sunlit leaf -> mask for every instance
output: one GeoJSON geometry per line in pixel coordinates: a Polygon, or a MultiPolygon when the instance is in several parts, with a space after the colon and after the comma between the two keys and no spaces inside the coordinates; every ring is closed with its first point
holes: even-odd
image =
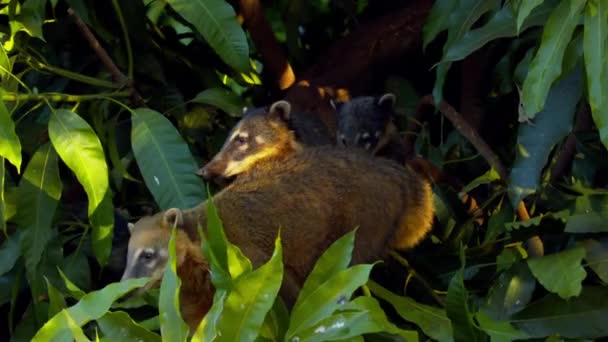
{"type": "Polygon", "coordinates": [[[241,116],[245,104],[241,98],[234,93],[222,88],[208,88],[196,95],[192,102],[206,104],[214,106],[222,110],[232,116],[241,116]]]}
{"type": "Polygon", "coordinates": [[[144,328],[133,320],[128,314],[122,311],[118,311],[114,312],[108,312],[96,321],[97,322],[107,341],[138,341],[153,342],[162,340],[158,334],[157,334],[144,328]]]}
{"type": "Polygon", "coordinates": [[[76,299],[79,300],[87,294],[79,288],[63,273],[61,269],[58,268],[58,271],[64,282],[64,284],[67,290],[70,295],[71,296],[76,299]]]}
{"type": "Polygon", "coordinates": [[[536,280],[525,263],[517,263],[501,274],[490,289],[480,310],[493,319],[500,320],[505,320],[515,313],[521,311],[530,301],[536,287],[536,280]]]}
{"type": "Polygon", "coordinates": [[[131,142],[134,154],[141,173],[148,188],[162,211],[171,208],[192,208],[199,204],[205,197],[200,179],[195,173],[197,166],[187,145],[169,120],[157,112],[146,108],[140,108],[133,111],[131,138],[131,142]]]}
{"type": "Polygon", "coordinates": [[[68,308],[63,310],[46,323],[35,335],[32,341],[49,341],[58,336],[66,336],[65,334],[71,335],[71,331],[67,317],[62,313],[65,313],[71,317],[77,326],[82,326],[91,320],[95,320],[103,316],[108,310],[113,302],[120,297],[130,291],[146,284],[149,278],[140,278],[127,280],[117,283],[112,283],[100,290],[89,293],[82,298],[78,303],[68,308]]]}
{"type": "MultiPolygon", "coordinates": [[[[22,158],[21,155],[21,144],[19,139],[15,132],[15,125],[6,106],[0,98],[0,157],[6,158],[8,161],[16,167],[18,172],[20,172],[22,158]]],[[[0,97],[5,93],[0,87],[0,97]]]]}
{"type": "Polygon", "coordinates": [[[446,314],[445,310],[416,302],[411,298],[398,296],[387,290],[373,281],[369,281],[368,285],[373,294],[386,301],[393,306],[399,315],[405,320],[415,324],[428,336],[439,341],[453,341],[451,323],[446,314]]]}
{"type": "Polygon", "coordinates": [[[528,259],[528,264],[533,274],[546,289],[557,294],[564,299],[579,295],[582,289],[582,281],[586,276],[586,272],[581,264],[582,261],[585,256],[585,249],[582,247],[575,247],[561,252],[541,257],[528,259]]]}
{"type": "Polygon", "coordinates": [[[185,19],[192,24],[219,56],[229,65],[239,71],[244,72],[249,71],[249,49],[247,39],[243,30],[237,20],[235,12],[229,3],[223,0],[167,0],[168,4],[185,19]]]}
{"type": "Polygon", "coordinates": [[[588,98],[592,113],[592,116],[600,134],[600,138],[604,146],[608,147],[608,100],[606,96],[608,80],[608,67],[605,62],[608,57],[608,2],[604,0],[589,0],[585,9],[584,22],[584,37],[583,41],[585,66],[587,78],[587,86],[588,98]]]}
{"type": "Polygon", "coordinates": [[[522,102],[526,117],[531,119],[535,117],[545,106],[549,92],[554,82],[562,74],[562,63],[565,50],[580,19],[580,13],[586,0],[562,0],[558,6],[552,12],[544,28],[542,39],[540,46],[530,65],[528,73],[523,85],[522,102]]]}
{"type": "Polygon", "coordinates": [[[64,109],[58,109],[52,113],[49,123],[49,137],[58,154],[65,163],[74,173],[87,194],[88,200],[88,213],[92,228],[92,244],[95,255],[100,264],[104,265],[110,255],[114,220],[114,216],[108,177],[108,170],[103,149],[98,137],[87,122],[75,113],[64,109]]]}
{"type": "Polygon", "coordinates": [[[192,338],[191,342],[199,342],[212,341],[218,337],[218,325],[223,313],[225,301],[228,291],[224,289],[216,289],[214,296],[213,303],[211,307],[197,328],[192,338]]]}
{"type": "Polygon", "coordinates": [[[267,313],[272,307],[282,282],[283,276],[283,269],[281,241],[277,236],[274,252],[269,261],[255,270],[244,275],[237,280],[225,301],[223,313],[219,322],[218,328],[222,333],[221,337],[227,341],[254,341],[258,335],[267,313]]]}
{"type": "Polygon", "coordinates": [[[162,279],[160,290],[159,303],[159,309],[160,325],[163,341],[185,341],[188,334],[188,328],[181,316],[179,302],[179,290],[181,286],[181,281],[177,275],[175,238],[176,240],[176,228],[173,227],[168,247],[169,253],[169,258],[166,265],[162,279]]]}
{"type": "Polygon", "coordinates": [[[608,335],[608,300],[608,287],[585,287],[579,296],[565,300],[554,294],[550,294],[532,304],[511,319],[513,325],[527,334],[532,338],[538,338],[558,334],[563,337],[570,338],[596,338],[603,337],[608,335]]]}
{"type": "Polygon", "coordinates": [[[516,150],[516,158],[509,177],[509,193],[512,206],[516,208],[519,202],[526,196],[536,192],[539,186],[541,173],[547,162],[550,153],[554,146],[570,133],[572,126],[572,121],[576,108],[581,96],[582,86],[582,70],[576,68],[570,75],[554,85],[548,94],[546,103],[541,111],[532,123],[521,123],[518,132],[518,140],[516,150]]]}
{"type": "Polygon", "coordinates": [[[62,310],[68,307],[63,296],[49,281],[45,276],[45,280],[47,285],[49,301],[48,319],[50,319],[62,310]]]}

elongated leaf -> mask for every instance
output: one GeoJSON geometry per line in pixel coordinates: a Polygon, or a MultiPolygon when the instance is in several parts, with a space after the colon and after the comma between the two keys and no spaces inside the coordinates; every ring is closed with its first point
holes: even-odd
{"type": "Polygon", "coordinates": [[[146,108],[140,108],[133,111],[131,138],[131,142],[134,154],[141,173],[148,188],[162,211],[171,208],[190,208],[199,204],[205,197],[200,180],[195,173],[197,166],[186,144],[170,121],[157,112],[146,108]]]}
{"type": "Polygon", "coordinates": [[[517,34],[523,30],[522,27],[524,21],[536,7],[542,4],[544,0],[524,0],[519,2],[519,5],[517,9],[517,17],[516,24],[517,34]]]}
{"type": "Polygon", "coordinates": [[[565,300],[552,293],[532,304],[521,312],[515,315],[511,321],[513,325],[526,333],[532,338],[538,338],[558,334],[563,337],[570,338],[596,338],[603,337],[608,335],[608,293],[608,287],[585,287],[580,296],[565,300]]]}
{"type": "Polygon", "coordinates": [[[387,290],[373,281],[369,281],[368,286],[373,294],[391,304],[402,318],[417,325],[425,334],[439,341],[453,341],[451,323],[446,314],[445,310],[419,303],[410,298],[399,296],[387,290]]]}
{"type": "Polygon", "coordinates": [[[217,328],[222,332],[221,339],[227,341],[254,341],[258,335],[267,313],[272,307],[282,282],[283,270],[281,240],[277,236],[274,252],[270,260],[259,268],[240,277],[235,283],[224,304],[224,309],[217,328]]]}
{"type": "Polygon", "coordinates": [[[185,19],[192,24],[219,56],[229,65],[241,72],[247,72],[249,69],[249,49],[246,36],[243,30],[237,21],[235,12],[228,2],[221,0],[167,0],[170,6],[185,19]]]}
{"type": "Polygon", "coordinates": [[[122,311],[118,311],[114,312],[108,312],[96,321],[97,322],[107,341],[140,341],[151,342],[160,341],[161,339],[159,335],[144,328],[133,320],[128,314],[122,311]]]}
{"type": "Polygon", "coordinates": [[[199,342],[212,341],[216,339],[218,335],[217,327],[223,311],[225,301],[228,291],[224,289],[216,290],[214,295],[213,304],[197,328],[192,338],[191,342],[199,342]]]}
{"type": "Polygon", "coordinates": [[[245,104],[239,96],[232,92],[222,88],[209,88],[196,95],[192,102],[212,105],[235,117],[241,116],[245,104]]]}
{"type": "Polygon", "coordinates": [[[446,309],[448,317],[451,321],[452,325],[454,340],[459,341],[484,341],[484,337],[483,333],[479,331],[474,322],[472,314],[469,308],[469,295],[464,284],[464,269],[465,263],[464,250],[461,246],[460,258],[462,267],[452,278],[449,285],[446,300],[446,309]]]}
{"type": "Polygon", "coordinates": [[[539,186],[541,173],[547,162],[550,152],[557,143],[570,133],[572,126],[572,119],[581,96],[582,86],[582,71],[577,67],[569,76],[555,84],[549,93],[544,109],[539,113],[533,123],[521,123],[518,132],[518,139],[515,162],[512,168],[509,181],[509,194],[512,206],[516,208],[518,203],[526,196],[536,192],[539,186]]]}
{"type": "Polygon", "coordinates": [[[571,214],[566,222],[566,226],[565,231],[571,233],[591,233],[608,232],[608,228],[606,224],[608,217],[608,196],[604,194],[584,194],[581,196],[577,196],[575,200],[574,206],[571,210],[571,214]]]}
{"type": "Polygon", "coordinates": [[[10,75],[9,75],[12,70],[12,64],[4,47],[1,43],[0,46],[0,86],[5,89],[9,89],[9,83],[10,75]]]}
{"type": "Polygon", "coordinates": [[[608,57],[608,2],[604,0],[589,0],[585,9],[584,30],[584,36],[583,43],[585,66],[587,77],[587,88],[589,101],[594,121],[600,133],[600,138],[604,146],[608,147],[608,100],[606,96],[608,80],[608,67],[605,62],[608,57]]]}
{"type": "Polygon", "coordinates": [[[7,238],[0,245],[0,260],[3,260],[0,264],[0,276],[1,276],[8,272],[13,268],[21,254],[19,243],[20,236],[18,232],[11,235],[7,238]]]}
{"type": "MultiPolygon", "coordinates": [[[[448,37],[443,50],[444,56],[454,43],[461,39],[464,35],[481,16],[499,5],[501,1],[493,0],[460,0],[458,6],[449,17],[448,37]]],[[[451,66],[451,62],[439,63],[436,72],[436,80],[433,89],[433,95],[435,103],[441,102],[443,93],[443,88],[448,71],[451,66]]]]}
{"type": "Polygon", "coordinates": [[[82,326],[92,320],[100,319],[109,309],[112,303],[121,296],[134,289],[145,285],[149,279],[147,278],[139,278],[137,279],[132,279],[110,284],[98,291],[92,292],[86,295],[76,304],[68,308],[63,310],[46,323],[35,335],[32,341],[49,341],[58,336],[65,336],[66,333],[71,334],[69,323],[65,314],[72,318],[77,326],[82,326]]]}
{"type": "Polygon", "coordinates": [[[181,285],[181,281],[177,275],[176,264],[176,255],[175,246],[176,228],[173,227],[171,236],[168,247],[169,253],[169,258],[166,265],[161,283],[158,308],[159,306],[160,325],[163,341],[185,341],[188,334],[188,328],[181,317],[179,302],[179,290],[181,285]]]}
{"type": "Polygon", "coordinates": [[[58,271],[60,275],[64,282],[65,287],[70,296],[78,300],[79,300],[87,294],[83,291],[76,285],[64,274],[60,268],[58,268],[58,271]]]}
{"type": "Polygon", "coordinates": [[[580,13],[586,0],[562,0],[558,6],[551,14],[544,29],[540,46],[530,65],[528,73],[523,85],[522,102],[526,118],[532,118],[545,107],[545,103],[550,89],[554,82],[562,74],[562,63],[565,50],[580,19],[580,13]]]}
{"type": "Polygon", "coordinates": [[[62,185],[57,160],[57,155],[52,145],[47,143],[37,150],[28,164],[19,185],[18,194],[17,222],[22,232],[21,239],[21,247],[24,253],[26,269],[30,275],[34,276],[42,255],[52,235],[52,221],[61,193],[62,185]]]}
{"type": "Polygon", "coordinates": [[[48,319],[50,319],[62,310],[68,307],[63,296],[49,281],[45,276],[45,280],[47,285],[49,301],[48,319]]]}
{"type": "MultiPolygon", "coordinates": [[[[513,37],[518,34],[518,30],[516,26],[514,8],[507,2],[503,7],[490,18],[486,24],[478,28],[466,32],[463,37],[450,46],[441,62],[462,60],[463,59],[489,42],[500,38],[513,37]]],[[[530,27],[541,25],[546,22],[557,1],[547,0],[543,6],[536,8],[534,12],[527,18],[522,28],[524,30],[530,27]]]]}
{"type": "Polygon", "coordinates": [[[207,228],[208,236],[205,238],[203,231],[199,229],[199,234],[202,236],[201,243],[203,254],[208,261],[209,259],[211,280],[216,289],[221,289],[230,290],[232,287],[232,279],[229,268],[228,261],[228,255],[227,251],[229,243],[224,232],[222,223],[220,219],[216,208],[211,197],[207,202],[207,228]]]}
{"type": "Polygon", "coordinates": [[[492,318],[498,320],[506,320],[515,313],[521,311],[530,301],[536,286],[536,281],[526,264],[526,263],[515,263],[510,269],[500,275],[495,283],[490,290],[480,311],[492,318]]]}
{"type": "MultiPolygon", "coordinates": [[[[0,157],[6,158],[8,161],[16,167],[18,172],[20,172],[21,163],[22,159],[21,154],[21,146],[20,141],[15,132],[15,126],[10,116],[10,114],[4,102],[0,98],[0,157]]],[[[0,87],[0,96],[4,94],[4,92],[0,87]]]]}
{"type": "Polygon", "coordinates": [[[299,293],[295,306],[302,302],[306,301],[312,292],[332,276],[346,269],[350,263],[355,239],[356,230],[353,230],[334,242],[321,256],[315,264],[314,268],[308,276],[299,293]]]}
{"type": "Polygon", "coordinates": [[[427,18],[423,28],[423,47],[425,48],[439,33],[447,28],[449,24],[449,18],[458,2],[451,0],[437,0],[434,4],[427,18]]]}
{"type": "Polygon", "coordinates": [[[289,328],[286,334],[288,340],[290,340],[309,327],[332,314],[337,309],[348,301],[354,291],[367,282],[373,265],[356,265],[347,269],[337,273],[318,286],[307,298],[300,301],[293,307],[289,328]]]}
{"type": "Polygon", "coordinates": [[[582,281],[586,276],[586,272],[581,264],[582,261],[585,256],[585,249],[582,247],[576,247],[557,253],[537,258],[532,258],[528,260],[528,264],[533,274],[546,289],[557,294],[564,299],[579,295],[582,289],[582,281]]]}
{"type": "Polygon", "coordinates": [[[104,153],[99,139],[87,122],[75,113],[64,109],[57,109],[51,116],[49,123],[49,137],[58,154],[65,163],[74,173],[87,194],[88,200],[88,213],[92,228],[92,244],[95,255],[100,264],[104,265],[110,255],[114,222],[114,216],[109,186],[108,171],[104,153]]]}
{"type": "Polygon", "coordinates": [[[608,238],[603,238],[598,240],[594,240],[590,239],[582,242],[582,244],[586,251],[585,259],[590,267],[598,276],[603,282],[608,283],[608,238]]]}
{"type": "Polygon", "coordinates": [[[0,157],[0,230],[7,236],[7,228],[6,221],[8,220],[6,210],[4,189],[5,187],[5,159],[2,157],[0,157]]]}
{"type": "Polygon", "coordinates": [[[478,322],[480,327],[484,332],[490,336],[492,342],[509,342],[514,340],[525,339],[529,338],[527,334],[514,328],[509,322],[505,321],[497,321],[488,316],[482,312],[478,312],[475,317],[478,322]]]}

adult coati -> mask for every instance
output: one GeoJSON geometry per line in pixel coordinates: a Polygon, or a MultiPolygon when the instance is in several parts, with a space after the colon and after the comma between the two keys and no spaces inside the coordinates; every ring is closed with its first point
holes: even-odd
{"type": "MultiPolygon", "coordinates": [[[[248,165],[248,171],[240,174],[233,182],[212,198],[222,220],[227,238],[258,266],[268,260],[274,248],[274,241],[280,227],[284,254],[285,274],[281,294],[288,304],[292,304],[302,284],[318,258],[329,245],[349,231],[358,226],[353,254],[353,263],[371,262],[383,257],[389,247],[410,248],[422,240],[431,227],[433,216],[430,186],[414,173],[391,161],[375,158],[361,151],[327,147],[307,148],[294,153],[277,153],[267,147],[272,152],[266,152],[264,163],[256,163],[250,153],[246,158],[225,160],[220,163],[227,175],[236,175],[244,163],[248,165]]],[[[178,273],[183,282],[182,312],[191,327],[195,327],[209,308],[213,294],[206,261],[202,258],[196,226],[206,224],[206,201],[197,207],[187,210],[171,209],[140,220],[133,226],[129,246],[127,267],[122,279],[151,275],[158,283],[167,258],[167,244],[171,225],[176,221],[178,228],[178,273]]],[[[253,131],[244,131],[241,125],[233,132],[227,145],[236,152],[250,148],[263,148],[268,141],[256,140],[253,131]]],[[[270,113],[281,112],[275,108],[270,113]]]]}

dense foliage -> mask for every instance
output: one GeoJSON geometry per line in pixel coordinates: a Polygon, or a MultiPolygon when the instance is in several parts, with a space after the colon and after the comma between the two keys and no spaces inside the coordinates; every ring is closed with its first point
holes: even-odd
{"type": "Polygon", "coordinates": [[[397,95],[396,122],[414,151],[440,169],[435,188],[436,223],[431,237],[411,252],[392,253],[383,264],[349,266],[353,234],[338,240],[321,258],[289,314],[276,298],[282,274],[280,235],[270,262],[256,269],[223,236],[217,217],[212,217],[203,251],[212,265],[216,290],[214,305],[192,339],[197,340],[311,340],[368,339],[505,340],[532,338],[595,338],[608,335],[608,238],[608,194],[607,187],[608,103],[604,98],[608,80],[608,0],[544,0],[280,1],[274,2],[207,0],[0,0],[0,322],[0,339],[24,340],[121,339],[182,341],[188,336],[178,311],[174,248],[160,290],[119,302],[121,296],[146,282],[145,278],[120,282],[128,233],[126,221],[170,207],[189,208],[206,199],[205,185],[193,172],[214,154],[245,106],[262,105],[291,94],[290,72],[333,96],[392,92],[397,95]],[[288,68],[275,61],[278,50],[287,52],[288,68]],[[260,40],[260,22],[273,30],[260,40]]]}

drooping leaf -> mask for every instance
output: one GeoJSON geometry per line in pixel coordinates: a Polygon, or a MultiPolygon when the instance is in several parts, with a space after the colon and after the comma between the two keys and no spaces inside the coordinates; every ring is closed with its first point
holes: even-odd
{"type": "Polygon", "coordinates": [[[279,295],[276,299],[271,309],[266,316],[265,320],[260,330],[259,338],[263,339],[276,340],[274,341],[280,340],[284,337],[286,332],[288,328],[289,320],[289,313],[287,308],[279,295]]]}
{"type": "Polygon", "coordinates": [[[10,78],[10,73],[12,70],[12,64],[9,58],[7,53],[2,44],[0,44],[0,86],[5,89],[9,88],[8,87],[8,83],[10,78]]]}
{"type": "Polygon", "coordinates": [[[98,319],[97,322],[107,341],[140,341],[151,342],[162,341],[159,335],[146,329],[136,322],[126,313],[122,311],[116,311],[114,312],[108,312],[98,319]]]}
{"type": "Polygon", "coordinates": [[[58,154],[65,163],[74,173],[87,194],[88,200],[88,213],[92,228],[92,244],[95,255],[100,264],[104,265],[110,255],[114,222],[114,216],[108,177],[108,170],[101,142],[93,130],[87,122],[74,112],[63,109],[58,109],[52,113],[49,123],[49,137],[58,154]]]}
{"type": "Polygon", "coordinates": [[[47,285],[49,301],[48,319],[50,319],[62,310],[68,307],[63,296],[49,281],[45,276],[45,280],[47,285]]]}
{"type": "Polygon", "coordinates": [[[439,341],[453,341],[451,322],[448,318],[445,310],[419,303],[410,298],[398,296],[387,290],[373,281],[369,281],[368,285],[372,293],[382,299],[391,304],[402,318],[417,325],[425,334],[439,341]]]}
{"type": "Polygon", "coordinates": [[[353,230],[334,242],[321,256],[317,261],[313,269],[305,281],[299,293],[295,306],[299,303],[306,301],[312,292],[332,276],[346,269],[350,263],[355,239],[356,230],[353,230]]]}
{"type": "MultiPolygon", "coordinates": [[[[481,16],[499,5],[501,1],[493,0],[463,0],[458,2],[458,7],[453,10],[449,17],[448,37],[443,50],[445,55],[454,43],[461,39],[464,35],[481,16]]],[[[451,66],[451,62],[445,62],[438,65],[436,71],[436,80],[432,92],[435,103],[439,103],[443,98],[443,88],[448,71],[451,66]]]]}
{"type": "MultiPolygon", "coordinates": [[[[489,42],[493,41],[500,38],[513,37],[518,34],[515,19],[515,15],[513,7],[507,3],[498,11],[481,27],[466,32],[463,37],[450,46],[442,59],[442,62],[455,61],[463,59],[489,42]]],[[[522,28],[524,30],[528,28],[544,24],[549,16],[557,1],[547,0],[543,6],[537,8],[526,20],[522,28]]]]}
{"type": "Polygon", "coordinates": [[[498,321],[493,319],[487,315],[482,312],[475,313],[475,317],[478,322],[480,327],[484,332],[490,336],[491,342],[509,342],[515,340],[523,339],[527,339],[528,335],[523,332],[516,329],[507,321],[498,321]]]}
{"type": "Polygon", "coordinates": [[[308,297],[299,300],[292,310],[290,321],[289,328],[286,334],[288,341],[309,327],[332,314],[337,309],[348,301],[355,290],[367,282],[373,265],[360,264],[339,272],[329,278],[310,293],[308,297]]]}
{"type": "Polygon", "coordinates": [[[603,282],[608,283],[608,238],[602,238],[598,240],[591,240],[593,239],[586,240],[581,243],[586,251],[585,259],[588,265],[597,275],[603,282]]]}
{"type": "Polygon", "coordinates": [[[562,0],[558,6],[552,12],[544,28],[542,39],[539,48],[530,65],[528,73],[523,85],[522,102],[526,118],[532,119],[544,108],[546,103],[549,92],[554,82],[562,74],[562,63],[565,50],[580,19],[580,13],[586,0],[562,0]]]}
{"type": "Polygon", "coordinates": [[[582,261],[585,256],[585,249],[582,247],[575,247],[561,252],[537,258],[532,258],[528,260],[528,264],[533,274],[546,289],[557,294],[564,299],[579,295],[582,289],[582,281],[586,276],[586,272],[581,264],[582,261]]]}
{"type": "Polygon", "coordinates": [[[254,341],[258,335],[267,313],[272,307],[282,282],[283,276],[282,250],[280,237],[277,237],[273,254],[268,262],[257,269],[244,275],[237,280],[225,301],[223,313],[219,322],[218,328],[222,333],[222,339],[229,341],[254,341]]]}
{"type": "Polygon", "coordinates": [[[211,307],[197,328],[190,342],[199,342],[212,341],[216,339],[218,335],[218,325],[223,313],[225,301],[228,291],[224,289],[216,289],[214,296],[213,303],[211,307]]]}
{"type": "Polygon", "coordinates": [[[425,48],[439,33],[447,28],[449,24],[449,20],[450,16],[453,12],[454,7],[457,5],[457,1],[447,0],[438,0],[434,3],[423,28],[423,47],[425,48]]]}
{"type": "Polygon", "coordinates": [[[26,32],[29,36],[38,38],[44,41],[44,35],[43,37],[42,27],[45,16],[45,9],[47,0],[25,0],[21,6],[20,12],[14,19],[9,21],[9,26],[11,30],[10,38],[6,45],[8,50],[13,50],[15,36],[18,32],[22,31],[26,32]]]}
{"type": "Polygon", "coordinates": [[[554,146],[570,132],[572,127],[572,119],[581,96],[582,82],[582,70],[576,68],[569,76],[555,84],[549,93],[543,110],[537,116],[533,123],[521,123],[518,132],[518,139],[515,162],[512,168],[509,180],[509,194],[512,206],[516,208],[518,203],[526,196],[536,192],[539,186],[540,176],[543,169],[554,146]]]}
{"type": "Polygon", "coordinates": [[[18,259],[21,254],[19,242],[20,234],[18,233],[14,233],[4,240],[0,245],[0,260],[3,260],[0,264],[0,276],[4,275],[12,269],[15,265],[18,259]]]}
{"type": "Polygon", "coordinates": [[[608,219],[608,196],[601,194],[584,194],[581,196],[577,196],[571,214],[566,223],[565,232],[572,233],[594,233],[607,232],[608,230],[606,223],[608,219]]]}
{"type": "Polygon", "coordinates": [[[473,316],[469,307],[469,295],[464,283],[464,278],[463,274],[465,265],[464,248],[461,247],[460,257],[461,261],[461,268],[452,278],[449,285],[446,300],[446,310],[448,318],[451,320],[454,339],[456,341],[484,341],[486,336],[479,330],[473,320],[473,316]]]}
{"type": "Polygon", "coordinates": [[[205,237],[203,231],[199,231],[202,237],[201,242],[201,246],[203,254],[210,264],[210,270],[211,280],[216,289],[221,289],[230,290],[232,287],[232,277],[230,273],[228,261],[228,255],[227,251],[229,243],[224,233],[223,226],[216,208],[211,197],[207,202],[207,236],[205,237]]]}
{"type": "Polygon", "coordinates": [[[480,309],[481,312],[496,320],[506,320],[515,313],[521,311],[530,301],[536,286],[536,280],[525,263],[516,263],[505,272],[500,275],[494,284],[490,289],[486,298],[480,309]]]}
{"type": "Polygon", "coordinates": [[[185,19],[192,24],[219,56],[229,65],[241,72],[247,72],[249,69],[249,49],[246,36],[242,28],[238,22],[234,10],[229,3],[223,0],[167,0],[168,4],[185,19]]]}
{"type": "Polygon", "coordinates": [[[163,341],[177,341],[175,342],[186,341],[188,334],[188,328],[181,316],[179,302],[179,290],[181,285],[181,281],[177,275],[175,241],[177,228],[173,227],[168,247],[169,257],[164,272],[161,283],[158,308],[159,306],[160,328],[163,341]]]}
{"type": "Polygon", "coordinates": [[[516,26],[517,34],[523,30],[522,27],[523,23],[532,12],[535,8],[542,4],[546,0],[524,0],[520,1],[517,7],[517,15],[516,26]]]}
{"type": "Polygon", "coordinates": [[[596,338],[603,337],[608,335],[608,300],[608,287],[601,287],[585,287],[579,296],[565,300],[554,294],[550,294],[529,306],[524,310],[515,315],[510,321],[513,325],[527,334],[532,338],[540,338],[556,334],[568,338],[596,338]]]}
{"type": "Polygon", "coordinates": [[[49,341],[58,336],[66,337],[66,332],[68,337],[72,334],[67,317],[63,314],[65,313],[71,317],[77,326],[82,326],[91,320],[95,320],[103,316],[108,310],[114,301],[128,292],[134,289],[145,285],[149,278],[140,278],[138,279],[130,279],[116,283],[112,283],[100,290],[89,293],[82,298],[78,303],[68,308],[63,310],[46,323],[35,335],[32,341],[49,341]]]}
{"type": "Polygon", "coordinates": [[[8,220],[6,210],[4,189],[5,187],[5,159],[2,157],[0,157],[0,230],[7,236],[7,228],[6,221],[8,220]]]}
{"type": "Polygon", "coordinates": [[[58,271],[64,282],[65,287],[68,292],[70,296],[78,300],[79,300],[87,294],[83,291],[76,285],[63,273],[61,269],[58,268],[58,271]]]}
{"type": "Polygon", "coordinates": [[[192,102],[206,104],[214,106],[220,109],[230,115],[236,117],[241,116],[245,104],[241,98],[234,93],[222,88],[208,88],[196,95],[192,102]]]}
{"type": "Polygon", "coordinates": [[[600,134],[600,138],[604,146],[608,147],[608,100],[606,96],[608,80],[608,67],[605,62],[608,57],[608,3],[604,0],[589,0],[587,4],[584,17],[584,37],[583,41],[585,66],[587,78],[587,86],[588,98],[592,113],[592,116],[600,134]]]}
{"type": "MultiPolygon", "coordinates": [[[[15,132],[15,125],[10,116],[10,114],[4,102],[0,98],[0,157],[6,158],[8,161],[16,167],[18,172],[20,172],[21,163],[22,159],[21,154],[21,144],[19,139],[15,132]]],[[[5,93],[0,87],[0,97],[5,93]]]]}
{"type": "Polygon", "coordinates": [[[171,208],[191,208],[199,204],[205,197],[200,179],[195,173],[197,166],[186,144],[170,121],[159,113],[146,108],[138,108],[132,112],[132,121],[131,142],[134,154],[141,173],[148,188],[162,211],[171,208]]]}
{"type": "Polygon", "coordinates": [[[47,143],[37,150],[28,164],[19,185],[18,194],[18,209],[16,219],[21,231],[21,246],[25,259],[26,268],[31,276],[35,276],[41,258],[52,235],[52,221],[61,195],[62,187],[57,160],[57,155],[52,145],[47,143]]]}

